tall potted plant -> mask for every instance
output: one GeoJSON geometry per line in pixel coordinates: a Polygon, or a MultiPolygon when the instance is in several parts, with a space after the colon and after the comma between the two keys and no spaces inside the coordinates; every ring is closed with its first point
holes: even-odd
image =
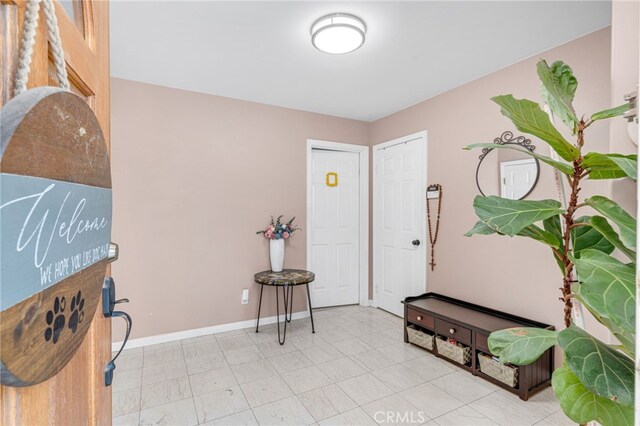
{"type": "Polygon", "coordinates": [[[570,192],[565,206],[555,200],[510,200],[494,196],[475,198],[473,205],[479,220],[466,236],[495,234],[530,238],[549,247],[562,274],[561,299],[564,309],[564,330],[554,331],[531,328],[514,328],[492,333],[489,339],[490,350],[502,361],[520,365],[530,364],[551,346],[558,344],[563,349],[563,365],[553,372],[552,385],[564,413],[579,425],[595,420],[605,426],[633,425],[636,296],[635,281],[636,259],[636,220],[615,202],[599,194],[582,200],[580,192],[586,180],[630,178],[637,181],[637,156],[589,151],[585,136],[587,130],[594,122],[622,115],[629,108],[627,104],[593,114],[587,119],[578,117],[572,105],[578,83],[570,67],[560,60],[550,65],[542,59],[537,65],[543,99],[555,116],[568,126],[575,140],[572,144],[562,136],[537,102],[505,95],[492,98],[519,131],[533,135],[547,143],[558,156],[558,160],[513,145],[475,144],[466,148],[513,149],[534,157],[559,171],[567,180],[570,192]],[[572,322],[572,313],[577,300],[619,340],[619,345],[606,344],[572,322]],[[583,215],[584,210],[596,212],[592,215],[583,215]]]}

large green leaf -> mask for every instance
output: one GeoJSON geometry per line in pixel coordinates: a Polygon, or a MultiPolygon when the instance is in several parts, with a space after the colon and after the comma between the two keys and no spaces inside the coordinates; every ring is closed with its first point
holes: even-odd
{"type": "MultiPolygon", "coordinates": [[[[609,254],[614,251],[614,247],[612,243],[596,229],[589,225],[572,228],[573,252],[574,256],[579,258],[582,250],[593,249],[609,254]]],[[[590,217],[584,216],[575,220],[575,223],[581,223],[590,224],[590,217]]]]}
{"type": "Polygon", "coordinates": [[[573,174],[574,171],[572,166],[563,162],[554,160],[549,157],[537,154],[534,152],[515,144],[505,144],[483,143],[476,144],[471,144],[463,149],[470,150],[479,148],[500,149],[506,149],[518,151],[535,158],[555,168],[565,174],[569,175],[573,174]]]}
{"type": "Polygon", "coordinates": [[[562,247],[562,243],[561,239],[557,238],[556,235],[541,228],[536,225],[530,225],[523,229],[516,235],[521,236],[528,237],[540,242],[553,248],[558,248],[558,249],[562,247]]]}
{"type": "MultiPolygon", "coordinates": [[[[535,225],[529,225],[518,233],[515,235],[531,238],[544,244],[554,248],[561,248],[562,244],[561,240],[557,238],[554,234],[546,231],[535,225]]],[[[465,236],[470,237],[474,235],[484,235],[501,234],[481,221],[478,221],[471,230],[464,234],[465,236]]]]}
{"type": "Polygon", "coordinates": [[[608,198],[601,196],[594,196],[585,200],[585,203],[596,210],[612,222],[618,226],[620,238],[627,248],[636,248],[636,220],[616,203],[608,198]]]}
{"type": "Polygon", "coordinates": [[[584,168],[589,170],[589,179],[598,180],[623,178],[627,176],[625,172],[613,161],[605,155],[600,153],[591,152],[585,155],[584,161],[581,164],[584,168]]]}
{"type": "Polygon", "coordinates": [[[631,260],[635,262],[636,260],[636,252],[630,248],[626,247],[620,239],[618,234],[604,217],[598,216],[594,216],[590,218],[590,223],[593,228],[597,230],[602,235],[614,246],[627,256],[631,260]]]}
{"type": "Polygon", "coordinates": [[[552,377],[552,385],[556,396],[565,415],[578,424],[586,424],[591,421],[596,421],[604,426],[630,426],[634,424],[634,416],[633,407],[625,406],[616,403],[610,400],[600,397],[594,394],[582,384],[577,376],[572,372],[570,368],[564,366],[555,370],[552,377]]]}
{"type": "MultiPolygon", "coordinates": [[[[544,220],[543,225],[545,231],[549,232],[556,236],[561,242],[563,238],[561,223],[561,219],[560,215],[556,215],[551,217],[544,220]]],[[[560,256],[564,251],[561,246],[557,251],[555,250],[552,252],[555,259],[561,272],[564,274],[565,268],[561,257],[560,256]]]]}
{"type": "Polygon", "coordinates": [[[557,116],[574,132],[578,121],[572,104],[578,84],[570,66],[561,61],[556,61],[550,67],[544,59],[537,63],[537,72],[542,84],[542,96],[553,112],[557,116]]]}
{"type": "Polygon", "coordinates": [[[470,237],[474,235],[487,235],[496,234],[497,232],[481,221],[478,221],[471,230],[464,234],[465,236],[470,237]]]}
{"type": "Polygon", "coordinates": [[[615,179],[629,177],[636,182],[637,178],[637,155],[607,154],[593,152],[586,154],[581,164],[584,168],[589,170],[589,179],[615,179]]]}
{"type": "Polygon", "coordinates": [[[637,182],[637,154],[627,155],[619,154],[615,153],[605,154],[622,169],[628,177],[637,182]]]}
{"type": "Polygon", "coordinates": [[[624,264],[610,255],[591,249],[582,251],[580,258],[572,257],[581,284],[574,288],[580,299],[601,317],[610,319],[614,323],[631,334],[635,334],[636,302],[635,279],[635,264],[624,264]]]}
{"type": "Polygon", "coordinates": [[[567,364],[585,386],[596,395],[615,401],[623,405],[632,405],[634,401],[634,365],[631,359],[572,324],[570,327],[563,330],[558,334],[558,342],[564,351],[567,364]]]}
{"type": "Polygon", "coordinates": [[[630,108],[630,104],[627,103],[622,105],[612,108],[601,111],[596,113],[591,116],[591,120],[593,121],[610,118],[622,115],[630,108]]]}
{"type": "Polygon", "coordinates": [[[543,221],[543,226],[545,230],[554,234],[561,240],[563,232],[562,233],[561,219],[560,215],[556,215],[548,218],[543,221]]]}
{"type": "Polygon", "coordinates": [[[542,110],[538,104],[532,101],[524,99],[516,99],[511,95],[496,96],[491,99],[499,105],[500,105],[502,114],[511,120],[518,130],[538,137],[549,144],[564,160],[569,161],[576,160],[580,155],[579,150],[565,139],[552,124],[547,113],[542,110]]]}
{"type": "Polygon", "coordinates": [[[494,332],[489,337],[488,342],[491,353],[499,357],[501,363],[511,363],[517,365],[527,365],[532,363],[538,359],[545,351],[556,344],[558,332],[556,331],[537,328],[529,328],[523,327],[506,329],[494,332]]]}
{"type": "Polygon", "coordinates": [[[514,236],[528,226],[536,222],[564,212],[558,201],[552,200],[533,201],[529,200],[511,200],[495,196],[477,196],[474,200],[474,207],[476,214],[481,221],[496,231],[510,236],[514,236]]]}
{"type": "Polygon", "coordinates": [[[635,358],[635,332],[629,332],[620,327],[607,317],[600,317],[598,313],[582,300],[580,296],[576,296],[577,300],[579,300],[599,322],[605,326],[622,345],[616,348],[627,354],[631,358],[635,358]]]}

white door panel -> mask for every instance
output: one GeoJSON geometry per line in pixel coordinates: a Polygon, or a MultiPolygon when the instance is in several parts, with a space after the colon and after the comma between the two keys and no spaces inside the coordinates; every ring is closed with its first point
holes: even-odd
{"type": "Polygon", "coordinates": [[[538,173],[538,167],[535,159],[528,159],[524,160],[520,160],[501,162],[501,197],[514,200],[522,199],[531,189],[535,183],[538,173]]]}
{"type": "Polygon", "coordinates": [[[403,312],[401,301],[408,296],[419,294],[425,290],[426,259],[425,242],[425,166],[426,162],[425,149],[425,137],[408,137],[406,141],[399,140],[397,144],[376,148],[374,191],[374,292],[377,306],[388,311],[401,316],[403,312]],[[414,239],[421,242],[417,246],[413,244],[414,239]]]}
{"type": "Polygon", "coordinates": [[[311,287],[312,306],[319,307],[359,303],[359,228],[360,206],[359,153],[312,149],[312,201],[310,222],[312,227],[309,235],[311,239],[311,264],[317,279],[311,287]],[[338,185],[333,187],[327,185],[326,178],[328,172],[338,173],[338,185]]]}

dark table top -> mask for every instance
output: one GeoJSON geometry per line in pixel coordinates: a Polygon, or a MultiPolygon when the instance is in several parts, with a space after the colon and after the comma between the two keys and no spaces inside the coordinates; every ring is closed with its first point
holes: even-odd
{"type": "Polygon", "coordinates": [[[315,274],[309,271],[297,269],[285,269],[281,272],[265,271],[254,274],[254,279],[256,283],[264,285],[280,286],[289,285],[298,285],[310,283],[315,280],[315,274]]]}
{"type": "Polygon", "coordinates": [[[519,327],[528,327],[553,328],[546,324],[476,305],[433,293],[429,293],[410,301],[404,301],[408,306],[419,308],[437,315],[468,326],[471,328],[488,332],[492,332],[508,328],[519,327]]]}

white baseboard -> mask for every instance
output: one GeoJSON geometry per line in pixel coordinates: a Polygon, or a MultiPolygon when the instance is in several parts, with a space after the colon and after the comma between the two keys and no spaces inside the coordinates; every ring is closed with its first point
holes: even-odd
{"type": "MultiPolygon", "coordinates": [[[[132,339],[128,341],[125,349],[130,349],[164,343],[201,336],[248,328],[256,326],[256,319],[243,321],[181,331],[151,336],[132,339]]],[[[292,314],[292,320],[305,318],[309,317],[309,312],[306,310],[292,314]]],[[[264,325],[276,323],[276,316],[260,318],[260,324],[264,325]]],[[[122,341],[112,343],[112,352],[118,351],[122,345],[122,341]]],[[[284,321],[284,315],[280,315],[280,321],[284,321]]]]}

